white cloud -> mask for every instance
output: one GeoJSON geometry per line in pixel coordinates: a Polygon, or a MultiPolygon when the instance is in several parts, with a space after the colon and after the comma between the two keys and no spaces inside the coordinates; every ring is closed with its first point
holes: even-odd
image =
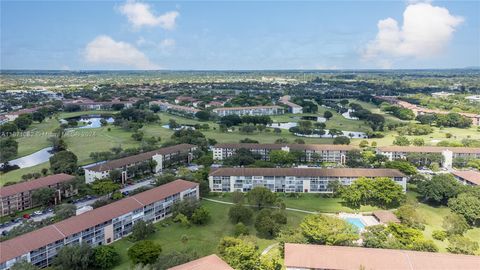
{"type": "Polygon", "coordinates": [[[428,3],[418,3],[408,5],[403,14],[403,24],[401,28],[395,19],[389,18],[379,21],[377,25],[378,31],[376,38],[368,43],[366,47],[363,51],[363,57],[368,60],[369,59],[377,60],[382,59],[381,66],[387,66],[391,64],[390,60],[385,60],[385,58],[405,58],[409,57],[418,58],[426,58],[436,56],[441,54],[452,38],[457,26],[458,26],[465,20],[461,17],[450,14],[449,10],[443,7],[433,6],[428,3]]]}
{"type": "Polygon", "coordinates": [[[176,24],[176,20],[180,13],[176,11],[170,11],[158,16],[157,16],[152,13],[150,5],[143,3],[137,2],[133,0],[129,0],[119,8],[120,12],[127,17],[129,22],[136,28],[139,28],[143,26],[159,26],[164,29],[169,30],[174,29],[176,24]]]}
{"type": "Polygon", "coordinates": [[[141,52],[134,46],[128,43],[114,40],[110,37],[105,35],[102,35],[97,37],[89,43],[87,45],[85,49],[85,57],[86,61],[92,64],[109,65],[121,66],[121,68],[130,67],[140,69],[158,69],[159,67],[151,62],[146,55],[141,52]]]}
{"type": "Polygon", "coordinates": [[[167,38],[160,41],[159,45],[160,49],[167,50],[174,48],[176,44],[175,40],[170,38],[167,38]]]}

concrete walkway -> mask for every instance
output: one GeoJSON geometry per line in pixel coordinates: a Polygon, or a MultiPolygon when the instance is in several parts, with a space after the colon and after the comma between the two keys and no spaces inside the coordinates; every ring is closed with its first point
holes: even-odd
{"type": "Polygon", "coordinates": [[[274,243],[270,245],[263,250],[261,254],[262,256],[267,254],[270,250],[277,246],[279,243],[274,243]]]}
{"type": "MultiPolygon", "coordinates": [[[[289,208],[285,208],[285,210],[298,212],[310,214],[317,214],[321,212],[303,210],[301,209],[289,208]]],[[[218,200],[216,200],[208,198],[201,198],[204,200],[213,202],[223,204],[229,205],[233,205],[236,203],[222,201],[218,200]]],[[[253,205],[244,204],[246,205],[244,206],[249,206],[253,207],[253,205]]],[[[279,208],[277,207],[270,207],[273,208],[279,208]]],[[[326,214],[332,214],[330,213],[323,213],[326,214]]]]}

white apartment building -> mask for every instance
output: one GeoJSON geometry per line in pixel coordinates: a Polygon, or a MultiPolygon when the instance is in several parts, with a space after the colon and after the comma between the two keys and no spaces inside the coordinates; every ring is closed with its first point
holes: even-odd
{"type": "Polygon", "coordinates": [[[198,148],[194,145],[188,144],[181,144],[173,146],[159,149],[111,161],[93,166],[85,168],[85,180],[87,184],[99,179],[107,178],[112,170],[117,170],[121,171],[122,177],[122,182],[123,182],[134,175],[130,172],[128,168],[153,160],[157,163],[154,169],[154,173],[158,173],[170,165],[182,161],[188,163],[190,163],[193,158],[193,152],[198,148]]]}
{"type": "Polygon", "coordinates": [[[269,188],[272,192],[299,193],[332,193],[328,186],[330,182],[338,180],[342,185],[349,185],[360,177],[374,178],[381,177],[386,177],[390,178],[402,186],[403,190],[406,191],[406,183],[407,179],[406,175],[395,169],[377,169],[343,168],[219,168],[211,171],[209,175],[209,184],[211,192],[235,192],[233,191],[247,192],[253,188],[259,186],[269,188]]]}
{"type": "Polygon", "coordinates": [[[401,159],[405,159],[409,153],[439,153],[443,155],[443,160],[442,167],[449,169],[452,168],[454,158],[480,158],[480,148],[454,147],[447,147],[425,146],[387,146],[377,148],[377,153],[387,156],[389,160],[401,159]]]}
{"type": "Polygon", "coordinates": [[[284,112],[283,108],[279,106],[271,105],[273,106],[261,106],[239,107],[230,107],[216,108],[212,110],[216,114],[221,117],[229,115],[237,115],[241,116],[246,115],[258,116],[265,115],[274,115],[283,114],[284,112]]]}
{"type": "Polygon", "coordinates": [[[141,220],[148,222],[156,222],[171,216],[173,204],[186,198],[199,199],[199,184],[183,180],[178,180],[126,198],[53,224],[8,240],[0,242],[0,270],[10,269],[17,261],[25,260],[41,268],[49,266],[59,250],[64,246],[85,243],[93,247],[100,245],[107,245],[130,234],[135,223],[141,220]]]}
{"type": "Polygon", "coordinates": [[[214,160],[223,160],[234,154],[237,150],[242,148],[247,149],[254,153],[261,155],[263,160],[269,160],[269,155],[272,150],[297,151],[304,153],[304,162],[328,162],[341,164],[345,164],[347,152],[356,149],[355,147],[347,145],[308,144],[264,144],[242,143],[226,143],[224,144],[218,144],[213,147],[213,156],[214,160]]]}
{"type": "Polygon", "coordinates": [[[294,103],[290,101],[290,96],[288,95],[284,95],[286,96],[282,96],[279,100],[279,102],[289,107],[289,112],[295,114],[299,114],[303,113],[303,107],[294,103]]]}

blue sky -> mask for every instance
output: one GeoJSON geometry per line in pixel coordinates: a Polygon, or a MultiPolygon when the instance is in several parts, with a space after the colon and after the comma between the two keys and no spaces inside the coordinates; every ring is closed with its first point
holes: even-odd
{"type": "Polygon", "coordinates": [[[376,68],[458,68],[470,66],[480,66],[480,1],[365,1],[251,1],[245,2],[225,1],[7,1],[1,0],[1,69],[10,69],[199,69],[203,70],[216,69],[353,69],[376,68]]]}

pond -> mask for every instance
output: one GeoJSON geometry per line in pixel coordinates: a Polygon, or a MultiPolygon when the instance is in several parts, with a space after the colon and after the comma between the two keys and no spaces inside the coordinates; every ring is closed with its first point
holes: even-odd
{"type": "Polygon", "coordinates": [[[9,165],[16,165],[20,167],[18,168],[25,168],[32,167],[45,162],[49,161],[49,159],[53,154],[49,153],[52,149],[52,147],[47,147],[29,155],[16,159],[9,161],[9,165]]]}
{"type": "MultiPolygon", "coordinates": [[[[345,136],[351,138],[367,138],[367,134],[363,132],[349,131],[341,131],[344,133],[340,136],[345,136]]],[[[332,138],[332,136],[328,134],[330,130],[326,129],[324,135],[312,134],[311,135],[299,134],[295,133],[294,135],[302,137],[317,138],[332,138]]],[[[334,138],[338,136],[333,136],[334,138]]]]}
{"type": "Polygon", "coordinates": [[[196,129],[192,126],[184,125],[179,126],[181,127],[175,128],[170,128],[169,124],[165,124],[167,125],[162,125],[163,128],[174,130],[177,131],[175,130],[187,129],[189,128],[194,130],[196,129]]]}
{"type": "Polygon", "coordinates": [[[114,118],[108,115],[83,115],[85,116],[74,117],[60,120],[61,123],[68,123],[69,120],[75,120],[80,123],[85,124],[78,127],[71,127],[74,129],[97,128],[101,127],[101,119],[104,119],[110,124],[114,122],[114,118]]]}
{"type": "Polygon", "coordinates": [[[282,123],[273,123],[269,125],[268,126],[268,127],[273,128],[287,129],[287,130],[298,125],[298,123],[294,122],[284,122],[282,123]]]}
{"type": "Polygon", "coordinates": [[[360,118],[356,117],[351,116],[351,113],[355,112],[353,111],[355,110],[349,109],[348,109],[348,111],[342,114],[343,117],[347,119],[353,120],[357,120],[360,118]]]}

